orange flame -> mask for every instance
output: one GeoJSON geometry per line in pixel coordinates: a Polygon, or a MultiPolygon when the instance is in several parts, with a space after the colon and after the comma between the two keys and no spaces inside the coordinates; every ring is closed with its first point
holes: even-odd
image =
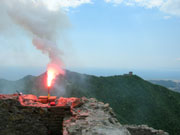
{"type": "Polygon", "coordinates": [[[47,74],[47,86],[50,87],[51,87],[54,80],[55,80],[56,76],[61,74],[64,75],[65,74],[64,70],[59,67],[55,64],[50,64],[48,65],[47,74]]]}
{"type": "Polygon", "coordinates": [[[47,86],[50,87],[51,87],[52,83],[52,82],[55,78],[55,72],[54,74],[53,70],[49,69],[47,72],[47,86]]]}

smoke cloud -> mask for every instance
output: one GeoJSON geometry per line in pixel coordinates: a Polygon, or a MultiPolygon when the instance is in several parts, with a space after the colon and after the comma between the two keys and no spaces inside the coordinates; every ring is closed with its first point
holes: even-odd
{"type": "Polygon", "coordinates": [[[14,24],[27,32],[28,36],[29,34],[32,39],[32,42],[34,46],[44,54],[45,54],[49,57],[50,61],[49,65],[52,64],[57,66],[59,66],[61,71],[63,66],[61,57],[63,53],[61,51],[58,47],[56,43],[57,39],[57,35],[60,36],[63,34],[65,30],[69,28],[70,24],[64,10],[63,11],[60,5],[58,7],[54,8],[50,8],[47,2],[48,1],[44,2],[41,0],[0,0],[0,5],[1,11],[0,16],[1,18],[0,29],[7,30],[10,24],[14,24]]]}
{"type": "MultiPolygon", "coordinates": [[[[63,53],[58,47],[57,42],[57,37],[62,39],[66,30],[69,29],[70,25],[68,18],[66,14],[68,7],[76,7],[82,4],[87,3],[91,3],[91,0],[0,0],[0,19],[1,17],[0,26],[0,34],[4,34],[6,32],[15,34],[14,29],[16,33],[18,27],[18,30],[22,30],[26,32],[27,36],[32,39],[32,43],[36,49],[40,50],[44,54],[48,56],[50,61],[47,66],[47,70],[53,74],[53,78],[58,75],[64,75],[64,66],[62,61],[62,57],[63,53]]],[[[20,80],[15,82],[10,86],[3,83],[2,87],[6,92],[12,92],[16,89],[21,90],[26,93],[28,93],[27,88],[27,83],[20,80]]],[[[59,81],[57,76],[58,83],[54,85],[55,91],[52,91],[56,94],[61,95],[65,94],[65,88],[62,81],[64,79],[59,79],[59,81]]],[[[36,78],[29,76],[24,79],[27,80],[35,79],[36,78]]],[[[33,91],[34,94],[43,93],[43,91],[33,91]]],[[[49,73],[47,72],[47,77],[49,73]]]]}

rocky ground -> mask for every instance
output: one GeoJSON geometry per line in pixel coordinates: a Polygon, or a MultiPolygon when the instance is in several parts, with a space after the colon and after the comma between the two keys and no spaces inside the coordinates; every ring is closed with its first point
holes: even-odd
{"type": "Polygon", "coordinates": [[[15,94],[13,95],[0,95],[0,135],[33,135],[31,134],[38,135],[111,135],[167,135],[169,134],[161,130],[156,130],[147,126],[143,125],[142,126],[122,125],[118,122],[114,113],[111,107],[107,104],[100,102],[93,98],[88,99],[84,97],[79,99],[80,98],[60,98],[56,100],[56,106],[50,106],[49,104],[45,104],[39,103],[37,97],[33,95],[21,95],[15,94]]]}
{"type": "Polygon", "coordinates": [[[110,135],[108,134],[115,135],[130,135],[129,131],[120,124],[115,117],[115,115],[111,108],[110,109],[109,104],[105,104],[101,102],[99,102],[95,99],[93,98],[89,99],[85,98],[81,98],[83,104],[82,105],[78,107],[72,108],[72,111],[73,115],[64,119],[63,127],[64,131],[63,135],[110,135]]]}

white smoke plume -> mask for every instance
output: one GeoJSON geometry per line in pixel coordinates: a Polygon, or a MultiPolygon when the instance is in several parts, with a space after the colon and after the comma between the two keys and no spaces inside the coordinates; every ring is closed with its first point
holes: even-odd
{"type": "MultiPolygon", "coordinates": [[[[8,29],[8,25],[13,23],[17,25],[28,33],[32,38],[32,42],[35,47],[43,53],[49,56],[50,61],[49,65],[52,64],[60,68],[58,70],[62,70],[62,66],[63,66],[61,58],[62,53],[56,44],[57,39],[57,35],[61,35],[63,34],[65,30],[69,28],[70,24],[64,10],[63,10],[58,2],[59,5],[53,7],[53,5],[46,3],[51,1],[49,0],[0,0],[0,5],[1,11],[0,16],[2,21],[0,25],[0,29],[4,28],[4,30],[8,29]],[[4,17],[5,18],[7,19],[3,22],[4,17]]],[[[63,73],[64,72],[60,71],[59,73],[63,73]]]]}
{"type": "MultiPolygon", "coordinates": [[[[51,83],[56,76],[65,73],[63,64],[62,59],[62,51],[58,48],[57,41],[57,37],[61,39],[64,37],[64,32],[69,28],[70,24],[68,18],[66,14],[68,8],[73,6],[73,8],[85,3],[90,3],[90,0],[0,0],[0,36],[6,32],[16,34],[13,30],[18,31],[16,29],[25,31],[28,36],[32,39],[32,44],[39,50],[44,54],[48,56],[50,61],[47,67],[47,86],[51,78],[51,83]]],[[[54,88],[56,89],[56,94],[61,95],[65,93],[64,85],[60,86],[55,84],[54,88]]]]}

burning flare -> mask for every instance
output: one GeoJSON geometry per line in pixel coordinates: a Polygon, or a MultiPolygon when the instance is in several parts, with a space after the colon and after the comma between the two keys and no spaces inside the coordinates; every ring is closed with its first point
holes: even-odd
{"type": "Polygon", "coordinates": [[[55,78],[55,73],[52,69],[48,69],[47,74],[47,86],[50,87],[51,87],[52,83],[52,82],[55,78]]]}
{"type": "Polygon", "coordinates": [[[47,72],[47,80],[48,94],[48,101],[50,97],[50,89],[52,86],[53,81],[55,80],[56,76],[60,75],[64,75],[65,73],[65,71],[61,68],[60,64],[58,67],[57,63],[58,65],[58,61],[57,60],[55,64],[51,63],[48,65],[47,72]]]}
{"type": "Polygon", "coordinates": [[[64,75],[65,73],[65,72],[62,68],[55,64],[52,64],[52,63],[48,65],[47,72],[47,86],[48,88],[52,87],[52,84],[56,77],[56,76],[60,75],[64,75]]]}

